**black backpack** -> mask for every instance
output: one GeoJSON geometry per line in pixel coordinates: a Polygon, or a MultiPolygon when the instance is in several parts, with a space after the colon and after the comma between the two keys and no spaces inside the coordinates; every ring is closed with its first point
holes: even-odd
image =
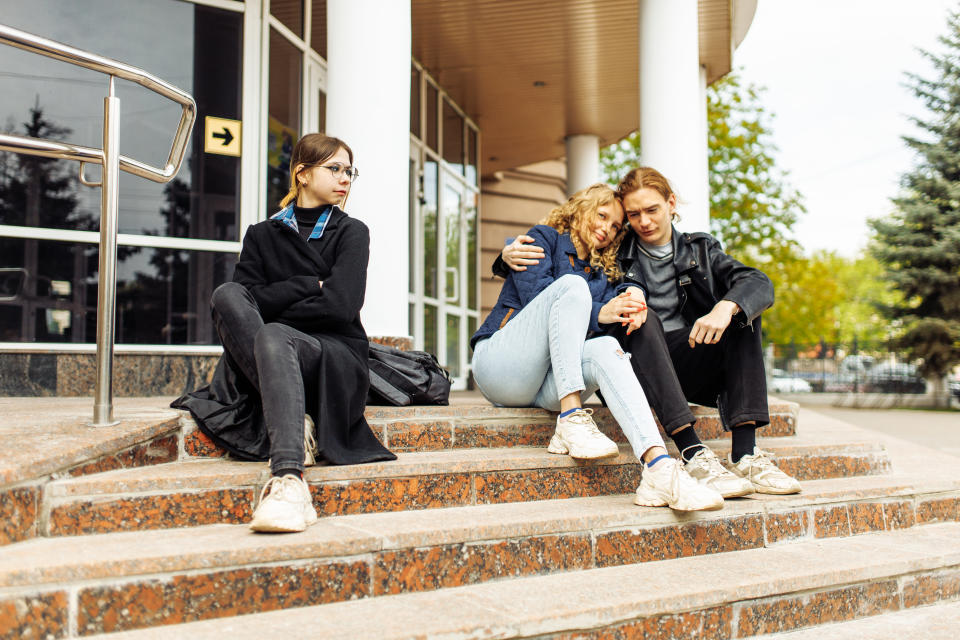
{"type": "Polygon", "coordinates": [[[367,401],[368,405],[448,405],[451,383],[449,375],[439,364],[436,358],[430,353],[421,351],[405,351],[375,343],[370,343],[368,360],[370,385],[367,401]]]}

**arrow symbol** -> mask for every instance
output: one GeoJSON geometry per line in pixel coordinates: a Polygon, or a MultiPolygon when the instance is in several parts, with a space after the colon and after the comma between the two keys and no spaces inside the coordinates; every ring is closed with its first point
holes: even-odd
{"type": "Polygon", "coordinates": [[[227,146],[233,141],[234,137],[230,132],[228,128],[224,126],[223,133],[213,133],[212,136],[214,138],[223,139],[222,146],[227,146]]]}

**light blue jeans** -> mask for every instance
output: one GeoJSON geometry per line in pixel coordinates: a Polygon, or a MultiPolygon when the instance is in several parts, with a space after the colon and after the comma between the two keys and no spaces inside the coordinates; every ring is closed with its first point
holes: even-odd
{"type": "Polygon", "coordinates": [[[555,411],[560,408],[560,398],[579,391],[584,399],[600,389],[611,412],[621,427],[638,459],[652,446],[665,446],[653,419],[649,404],[625,353],[615,339],[608,336],[586,339],[592,307],[592,299],[586,281],[578,276],[570,274],[560,277],[538,295],[502,328],[475,346],[472,364],[475,381],[485,397],[498,406],[537,406],[555,411]]]}

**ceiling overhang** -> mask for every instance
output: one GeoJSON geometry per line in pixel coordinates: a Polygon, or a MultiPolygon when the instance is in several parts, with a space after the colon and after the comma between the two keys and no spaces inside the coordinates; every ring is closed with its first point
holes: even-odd
{"type": "MultiPolygon", "coordinates": [[[[638,0],[412,0],[413,56],[482,130],[482,170],[486,174],[564,155],[564,137],[577,134],[596,134],[604,145],[620,139],[638,128],[638,0]]],[[[734,39],[734,21],[737,17],[744,33],[749,23],[739,5],[755,5],[757,0],[698,0],[700,62],[706,69],[709,83],[730,71],[734,39]]]]}

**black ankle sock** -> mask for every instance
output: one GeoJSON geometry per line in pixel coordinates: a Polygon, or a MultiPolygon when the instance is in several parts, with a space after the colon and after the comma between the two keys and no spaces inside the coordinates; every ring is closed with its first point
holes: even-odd
{"type": "Polygon", "coordinates": [[[756,427],[754,424],[748,424],[732,427],[732,441],[731,458],[734,463],[738,463],[744,455],[753,455],[756,442],[756,437],[755,433],[756,427]]]}
{"type": "Polygon", "coordinates": [[[684,461],[689,461],[700,449],[705,448],[698,436],[693,426],[688,426],[677,431],[670,435],[670,436],[679,450],[684,461]]]}
{"type": "Polygon", "coordinates": [[[302,480],[302,472],[294,468],[295,469],[281,469],[271,474],[276,477],[282,477],[286,475],[293,475],[302,480]]]}

